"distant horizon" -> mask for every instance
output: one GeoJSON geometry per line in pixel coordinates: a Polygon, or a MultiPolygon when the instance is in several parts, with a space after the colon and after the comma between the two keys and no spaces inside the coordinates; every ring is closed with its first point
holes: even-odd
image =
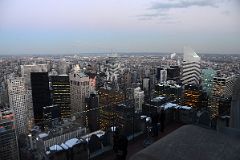
{"type": "MultiPolygon", "coordinates": [[[[41,53],[43,54],[9,54],[1,54],[0,52],[0,57],[8,57],[15,56],[19,57],[24,56],[59,56],[76,56],[74,55],[81,56],[108,56],[110,57],[115,55],[113,54],[117,54],[117,56],[126,56],[124,55],[130,56],[134,55],[135,56],[152,56],[165,55],[169,55],[175,53],[178,55],[183,55],[183,53],[177,52],[112,52],[114,53],[108,52],[88,52],[90,53],[84,52],[86,53],[69,53],[63,54],[65,53],[59,54],[47,54],[41,53]],[[147,54],[149,55],[146,55],[147,54]]],[[[224,53],[199,53],[197,52],[198,55],[221,55],[230,56],[235,55],[240,56],[240,52],[238,53],[232,53],[228,54],[224,53]]]]}

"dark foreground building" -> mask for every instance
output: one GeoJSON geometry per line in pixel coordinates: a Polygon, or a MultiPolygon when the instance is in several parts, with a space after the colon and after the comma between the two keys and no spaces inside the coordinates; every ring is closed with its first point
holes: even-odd
{"type": "Polygon", "coordinates": [[[0,119],[0,159],[3,160],[17,160],[19,159],[17,145],[16,134],[14,126],[14,121],[6,119],[0,119]]]}
{"type": "Polygon", "coordinates": [[[33,110],[34,114],[34,118],[35,124],[42,126],[43,126],[43,107],[50,106],[51,104],[49,86],[49,82],[48,73],[46,72],[34,72],[32,73],[31,74],[31,80],[32,94],[33,110]]]}

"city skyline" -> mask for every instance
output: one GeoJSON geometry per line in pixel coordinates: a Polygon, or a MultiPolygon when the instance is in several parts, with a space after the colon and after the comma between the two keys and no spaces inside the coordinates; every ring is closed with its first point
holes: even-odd
{"type": "Polygon", "coordinates": [[[215,0],[211,1],[203,0],[188,1],[190,0],[149,1],[145,0],[121,1],[116,0],[83,2],[74,0],[68,1],[43,1],[39,2],[26,0],[18,1],[0,1],[0,8],[1,12],[0,21],[0,55],[41,54],[68,54],[91,53],[132,52],[173,52],[182,53],[182,47],[187,45],[195,48],[197,53],[240,54],[240,23],[238,20],[240,17],[239,9],[240,5],[237,0],[215,0]]]}

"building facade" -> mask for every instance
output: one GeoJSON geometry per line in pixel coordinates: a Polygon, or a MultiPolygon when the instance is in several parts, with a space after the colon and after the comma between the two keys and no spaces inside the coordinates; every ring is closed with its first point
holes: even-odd
{"type": "Polygon", "coordinates": [[[25,133],[27,133],[28,127],[28,122],[29,118],[28,115],[27,98],[28,100],[27,94],[24,83],[24,78],[20,77],[15,77],[8,79],[8,86],[9,104],[10,107],[14,112],[16,120],[16,129],[18,134],[25,133]]]}
{"type": "Polygon", "coordinates": [[[31,79],[32,97],[33,106],[34,118],[35,124],[42,126],[43,126],[43,107],[50,106],[51,104],[50,93],[49,86],[49,82],[48,73],[46,72],[32,72],[31,75],[31,79]]]}
{"type": "Polygon", "coordinates": [[[199,85],[200,79],[201,70],[200,69],[200,57],[197,55],[198,54],[191,49],[192,48],[184,47],[184,54],[182,66],[182,76],[181,80],[183,85],[192,84],[199,85]]]}
{"type": "Polygon", "coordinates": [[[78,118],[83,125],[84,123],[84,117],[83,113],[86,109],[85,106],[85,98],[89,97],[90,93],[89,78],[88,76],[81,72],[73,72],[75,73],[71,73],[69,77],[70,81],[70,93],[71,101],[70,99],[71,105],[71,111],[73,116],[77,114],[79,115],[77,116],[74,117],[77,118],[78,118]]]}
{"type": "Polygon", "coordinates": [[[0,111],[0,159],[3,160],[19,160],[19,155],[17,141],[16,131],[14,119],[14,115],[13,111],[8,110],[6,111],[0,111]]]}
{"type": "Polygon", "coordinates": [[[224,77],[220,76],[222,77],[214,77],[213,80],[212,95],[209,102],[209,105],[211,113],[211,117],[213,118],[217,116],[219,116],[219,112],[220,102],[227,101],[227,99],[231,97],[232,96],[233,86],[236,79],[237,78],[233,76],[229,77],[224,77]]]}
{"type": "Polygon", "coordinates": [[[71,116],[70,98],[70,85],[69,76],[67,75],[61,75],[57,76],[51,76],[50,78],[51,84],[51,88],[52,100],[54,105],[58,105],[60,109],[61,118],[70,118],[71,116]]]}
{"type": "Polygon", "coordinates": [[[138,87],[134,89],[134,93],[135,107],[135,111],[140,112],[142,111],[142,106],[144,102],[144,91],[142,91],[140,87],[138,87]]]}

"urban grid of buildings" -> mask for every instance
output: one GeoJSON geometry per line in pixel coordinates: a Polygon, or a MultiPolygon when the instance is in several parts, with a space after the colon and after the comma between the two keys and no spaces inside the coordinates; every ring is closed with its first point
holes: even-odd
{"type": "Polygon", "coordinates": [[[189,47],[184,47],[183,54],[164,54],[154,55],[114,54],[107,56],[100,55],[92,56],[81,56],[77,55],[71,56],[25,56],[20,57],[4,56],[0,57],[0,160],[37,159],[92,159],[100,147],[102,152],[113,144],[109,138],[115,127],[119,127],[126,136],[131,139],[145,132],[146,118],[154,113],[159,113],[163,108],[166,112],[166,124],[174,121],[188,124],[201,123],[211,128],[217,128],[221,125],[240,129],[240,92],[239,88],[240,80],[240,55],[227,56],[223,55],[199,54],[189,47]],[[86,144],[90,144],[87,152],[86,144]]]}

